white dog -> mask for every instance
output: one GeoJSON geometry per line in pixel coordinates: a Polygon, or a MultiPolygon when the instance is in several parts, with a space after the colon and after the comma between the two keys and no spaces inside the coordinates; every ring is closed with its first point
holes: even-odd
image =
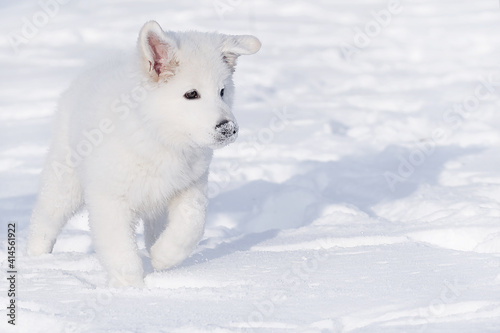
{"type": "Polygon", "coordinates": [[[191,254],[202,236],[207,202],[206,187],[209,167],[214,149],[225,146],[236,139],[238,127],[231,111],[234,90],[232,76],[237,57],[255,53],[261,48],[257,37],[246,35],[235,36],[213,33],[187,32],[164,32],[156,22],[152,21],[145,24],[139,34],[138,52],[127,60],[123,57],[96,68],[77,80],[61,98],[55,132],[48,159],[42,174],[42,185],[32,216],[27,250],[29,255],[38,255],[51,252],[57,236],[66,221],[85,203],[88,210],[95,251],[109,274],[109,281],[112,286],[143,285],[143,269],[135,240],[135,224],[141,218],[144,222],[146,245],[150,252],[152,264],[157,271],[177,265],[191,254]]]}

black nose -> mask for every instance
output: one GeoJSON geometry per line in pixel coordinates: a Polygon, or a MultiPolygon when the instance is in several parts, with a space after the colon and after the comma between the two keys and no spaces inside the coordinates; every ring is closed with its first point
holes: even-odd
{"type": "Polygon", "coordinates": [[[225,137],[229,137],[237,133],[238,129],[237,125],[232,121],[228,120],[222,120],[217,126],[216,124],[215,130],[219,133],[225,137]]]}

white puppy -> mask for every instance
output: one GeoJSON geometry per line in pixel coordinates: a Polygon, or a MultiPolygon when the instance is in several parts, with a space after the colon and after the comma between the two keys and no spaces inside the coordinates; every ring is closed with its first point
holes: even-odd
{"type": "Polygon", "coordinates": [[[120,58],[96,68],[77,80],[60,100],[56,127],[48,159],[42,174],[41,189],[31,218],[28,248],[28,255],[38,255],[51,252],[57,236],[66,221],[85,203],[88,210],[95,251],[109,274],[109,281],[112,286],[143,285],[143,270],[135,239],[135,224],[140,219],[144,220],[145,238],[154,269],[161,270],[174,266],[190,255],[202,236],[207,202],[206,188],[208,171],[214,149],[225,146],[236,139],[238,127],[231,111],[234,90],[232,76],[238,55],[253,54],[260,49],[260,41],[253,36],[245,35],[236,36],[213,33],[187,32],[164,32],[156,22],[152,21],[145,24],[139,34],[138,51],[134,56],[120,58]]]}

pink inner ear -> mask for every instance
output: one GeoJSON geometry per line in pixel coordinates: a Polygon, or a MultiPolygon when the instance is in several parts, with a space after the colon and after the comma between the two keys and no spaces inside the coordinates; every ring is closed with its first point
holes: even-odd
{"type": "Polygon", "coordinates": [[[169,46],[161,40],[158,36],[154,34],[150,34],[147,40],[153,54],[154,65],[153,66],[158,76],[167,69],[168,57],[168,50],[169,46]]]}

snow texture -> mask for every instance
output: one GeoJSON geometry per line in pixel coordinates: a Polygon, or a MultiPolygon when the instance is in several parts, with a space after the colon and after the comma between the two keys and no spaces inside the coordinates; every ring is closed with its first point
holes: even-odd
{"type": "MultiPolygon", "coordinates": [[[[0,80],[0,256],[2,271],[7,272],[7,222],[14,221],[17,227],[17,326],[8,325],[5,313],[0,321],[0,332],[500,332],[500,8],[497,0],[392,1],[328,0],[271,2],[262,0],[246,1],[60,1],[2,1],[1,5],[0,80]],[[85,66],[119,50],[134,48],[141,25],[154,18],[166,29],[217,31],[233,34],[253,34],[263,42],[259,53],[237,64],[234,112],[240,126],[238,141],[215,153],[209,187],[211,197],[205,234],[195,253],[177,268],[157,273],[146,263],[146,289],[105,287],[105,273],[93,252],[86,211],[79,212],[65,227],[52,254],[32,259],[24,255],[28,223],[50,138],[51,124],[58,96],[85,66]],[[12,40],[13,33],[25,39],[12,40]]],[[[7,278],[0,279],[0,306],[8,306],[7,278]]],[[[141,226],[137,229],[139,247],[145,249],[141,226]]]]}

